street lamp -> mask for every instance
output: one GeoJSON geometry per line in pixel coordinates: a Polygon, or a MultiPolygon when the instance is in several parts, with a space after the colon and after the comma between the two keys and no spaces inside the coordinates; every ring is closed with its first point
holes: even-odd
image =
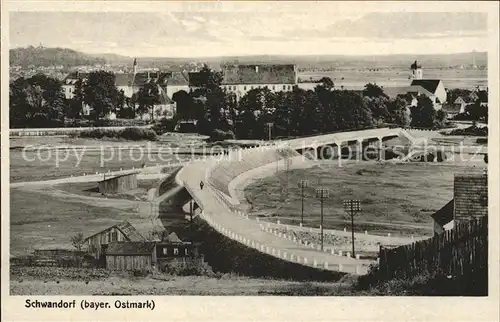
{"type": "Polygon", "coordinates": [[[349,213],[351,217],[351,221],[352,241],[352,257],[355,258],[355,250],[354,239],[355,241],[354,234],[354,221],[353,219],[355,214],[361,210],[360,205],[360,201],[358,200],[344,200],[343,203],[345,211],[349,213]]]}
{"type": "Polygon", "coordinates": [[[316,190],[316,197],[320,199],[321,205],[321,219],[320,230],[321,250],[323,251],[324,240],[323,235],[323,205],[324,199],[328,198],[329,196],[329,190],[325,188],[319,188],[317,189],[316,190]]]}
{"type": "Polygon", "coordinates": [[[301,190],[301,195],[302,201],[301,206],[301,226],[303,225],[304,215],[304,189],[308,187],[309,185],[309,181],[307,180],[301,180],[298,182],[298,186],[301,190]]]}

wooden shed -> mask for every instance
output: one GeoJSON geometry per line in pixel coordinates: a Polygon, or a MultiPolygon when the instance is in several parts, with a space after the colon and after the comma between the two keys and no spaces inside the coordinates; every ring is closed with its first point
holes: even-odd
{"type": "Polygon", "coordinates": [[[107,228],[92,235],[84,239],[84,246],[89,254],[95,258],[100,259],[109,243],[114,242],[138,242],[145,241],[145,239],[127,220],[107,228]]]}
{"type": "Polygon", "coordinates": [[[137,172],[132,172],[134,173],[129,173],[111,177],[107,177],[103,180],[98,182],[99,192],[103,194],[111,194],[122,193],[130,190],[137,189],[138,185],[137,180],[137,172]]]}
{"type": "Polygon", "coordinates": [[[110,270],[150,270],[156,261],[154,249],[155,249],[154,243],[148,242],[113,242],[109,244],[105,254],[106,260],[106,268],[110,270]]]}

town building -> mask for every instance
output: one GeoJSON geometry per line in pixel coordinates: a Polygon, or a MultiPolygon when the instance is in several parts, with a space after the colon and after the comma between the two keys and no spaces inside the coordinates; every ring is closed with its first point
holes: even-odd
{"type": "Polygon", "coordinates": [[[452,200],[431,216],[433,220],[433,230],[435,235],[454,228],[457,223],[483,217],[488,215],[488,179],[487,174],[472,174],[456,174],[454,178],[454,196],[452,200]]]}
{"type": "MultiPolygon", "coordinates": [[[[124,96],[131,102],[136,102],[137,92],[147,84],[155,84],[158,88],[160,102],[154,106],[154,117],[165,118],[172,118],[176,111],[176,103],[171,99],[175,93],[181,90],[189,91],[187,74],[183,72],[161,71],[153,71],[149,70],[145,71],[139,71],[138,68],[137,60],[134,60],[132,73],[115,73],[115,84],[118,90],[123,92],[124,96]]],[[[63,89],[66,99],[70,99],[74,98],[77,84],[79,81],[84,82],[88,78],[89,72],[84,72],[76,71],[67,75],[63,81],[63,89]]],[[[83,115],[90,115],[90,108],[87,106],[83,106],[83,115]]],[[[116,113],[112,113],[115,115],[108,115],[107,118],[112,119],[116,117],[116,113]]],[[[144,115],[142,119],[151,117],[148,115],[144,115]]],[[[136,107],[139,104],[135,103],[136,107]]]]}
{"type": "Polygon", "coordinates": [[[112,270],[132,270],[136,269],[143,270],[153,270],[168,271],[169,268],[181,265],[194,261],[202,261],[201,257],[196,257],[194,247],[192,243],[182,241],[175,233],[171,233],[160,242],[141,241],[137,242],[128,241],[124,242],[119,241],[110,243],[105,252],[106,264],[106,268],[112,270]]]}
{"type": "Polygon", "coordinates": [[[115,242],[142,242],[146,240],[128,221],[124,221],[100,231],[95,233],[84,239],[83,245],[87,252],[95,258],[100,260],[107,248],[110,243],[115,242]]]}
{"type": "Polygon", "coordinates": [[[410,65],[411,70],[411,74],[410,76],[411,82],[409,86],[392,87],[384,87],[383,89],[385,94],[392,99],[398,96],[407,94],[412,95],[414,99],[410,100],[409,104],[412,106],[416,106],[417,102],[416,98],[421,95],[428,97],[432,102],[435,109],[437,110],[441,109],[447,98],[446,90],[442,81],[438,79],[423,79],[423,69],[421,64],[417,61],[416,61],[410,65]]]}
{"type": "MultiPolygon", "coordinates": [[[[266,88],[273,92],[288,91],[292,91],[293,87],[298,84],[298,75],[296,65],[292,64],[228,64],[221,66],[223,76],[223,80],[221,86],[224,90],[230,93],[235,93],[237,97],[243,96],[250,90],[255,89],[266,88]]],[[[190,73],[190,84],[196,85],[196,78],[191,79],[192,75],[190,73]]]]}
{"type": "Polygon", "coordinates": [[[129,173],[107,177],[102,180],[98,182],[99,192],[103,194],[113,194],[122,193],[130,190],[137,189],[138,184],[137,181],[137,172],[132,172],[134,173],[129,173]]]}
{"type": "Polygon", "coordinates": [[[151,242],[111,242],[109,245],[105,253],[106,263],[106,269],[113,270],[151,270],[155,261],[156,263],[155,254],[155,244],[151,242]]]}

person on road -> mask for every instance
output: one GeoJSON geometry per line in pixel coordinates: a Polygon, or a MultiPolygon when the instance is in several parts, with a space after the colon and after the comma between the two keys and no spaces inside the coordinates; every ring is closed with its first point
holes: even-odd
{"type": "Polygon", "coordinates": [[[200,183],[200,189],[203,190],[203,189],[204,184],[202,180],[200,183]]]}

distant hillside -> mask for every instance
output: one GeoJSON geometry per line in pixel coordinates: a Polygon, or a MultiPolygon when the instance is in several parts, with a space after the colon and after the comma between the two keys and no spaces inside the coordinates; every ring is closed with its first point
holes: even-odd
{"type": "Polygon", "coordinates": [[[81,65],[86,65],[105,64],[107,60],[101,57],[96,57],[70,49],[64,48],[49,48],[29,46],[25,48],[16,48],[10,50],[10,66],[21,66],[25,68],[30,65],[41,66],[53,66],[62,65],[65,67],[69,67],[81,65]]]}
{"type": "MultiPolygon", "coordinates": [[[[408,68],[415,59],[419,60],[425,68],[443,68],[464,65],[471,65],[475,59],[476,66],[487,66],[487,53],[483,52],[433,55],[410,54],[400,55],[376,55],[354,56],[332,55],[308,55],[304,56],[284,55],[256,55],[232,57],[228,56],[212,57],[137,57],[139,66],[143,68],[155,67],[160,68],[172,68],[176,66],[192,63],[206,63],[212,67],[218,68],[222,62],[257,63],[295,63],[302,70],[314,69],[377,68],[383,67],[402,68],[408,68]]],[[[115,54],[87,54],[70,49],[58,48],[43,48],[30,46],[26,48],[10,49],[10,64],[26,67],[31,64],[38,66],[63,65],[67,67],[82,65],[108,64],[131,66],[134,58],[115,54]]]]}

